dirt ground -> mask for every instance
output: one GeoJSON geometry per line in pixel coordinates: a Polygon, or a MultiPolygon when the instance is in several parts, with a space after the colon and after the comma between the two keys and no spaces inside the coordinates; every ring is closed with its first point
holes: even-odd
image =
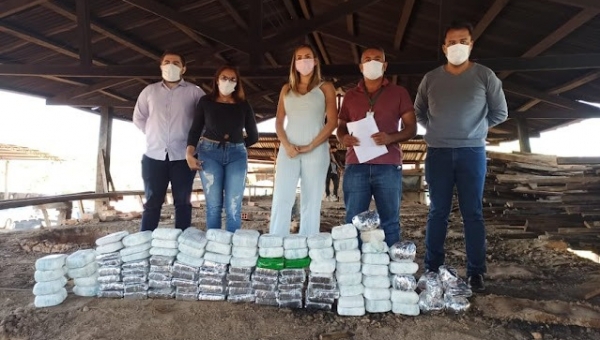
{"type": "MultiPolygon", "coordinates": [[[[586,294],[600,286],[600,265],[578,257],[567,251],[567,245],[560,242],[503,239],[491,227],[488,236],[489,275],[486,292],[471,298],[472,309],[464,315],[441,314],[406,317],[390,314],[372,314],[361,317],[341,317],[332,312],[308,312],[304,310],[290,310],[247,304],[233,304],[226,302],[184,302],[172,300],[154,300],[134,301],[76,297],[71,292],[64,303],[55,307],[39,309],[33,308],[34,261],[48,253],[61,252],[69,253],[78,249],[92,247],[96,238],[120,230],[137,231],[139,220],[104,223],[95,223],[31,231],[0,233],[0,339],[59,339],[63,340],[110,339],[150,340],[155,339],[318,339],[320,335],[340,332],[344,339],[409,339],[414,340],[441,339],[600,339],[600,295],[586,299],[586,294]]],[[[427,206],[403,203],[402,214],[403,238],[415,241],[418,247],[418,263],[422,265],[427,206]]],[[[464,271],[464,242],[459,218],[453,216],[447,244],[447,263],[464,271]]],[[[245,221],[243,227],[267,231],[270,199],[253,199],[257,206],[244,206],[244,211],[251,213],[252,221],[245,221]]],[[[342,202],[323,202],[322,230],[342,223],[344,211],[342,202]]],[[[197,226],[203,229],[203,211],[195,208],[197,226]]],[[[163,224],[170,224],[171,212],[166,208],[163,224]]]]}

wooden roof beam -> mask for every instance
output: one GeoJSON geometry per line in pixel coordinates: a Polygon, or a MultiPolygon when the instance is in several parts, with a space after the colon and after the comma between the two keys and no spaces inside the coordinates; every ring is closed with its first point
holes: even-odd
{"type": "MultiPolygon", "coordinates": [[[[54,76],[104,78],[133,78],[138,77],[152,79],[159,79],[160,75],[155,65],[115,65],[99,67],[84,68],[74,65],[50,65],[32,64],[24,65],[6,64],[0,66],[0,75],[23,76],[31,76],[50,75],[54,76]]],[[[600,53],[585,54],[540,56],[531,58],[509,57],[476,59],[474,60],[498,72],[505,71],[540,71],[586,69],[600,69],[600,53]]],[[[438,61],[410,61],[408,62],[388,62],[387,75],[422,75],[440,65],[438,61]]],[[[263,79],[284,78],[288,76],[289,69],[286,65],[277,67],[255,68],[240,67],[241,71],[245,78],[263,79]]],[[[349,77],[353,75],[359,75],[359,70],[356,64],[339,64],[337,65],[323,65],[323,73],[331,77],[349,77]]],[[[214,74],[214,68],[197,68],[190,66],[185,74],[190,78],[212,78],[214,74]]]]}
{"type": "MultiPolygon", "coordinates": [[[[600,71],[593,71],[580,77],[574,79],[560,86],[554,88],[547,92],[550,95],[557,95],[571,90],[600,78],[600,71]]],[[[542,101],[538,99],[533,99],[528,102],[517,109],[517,111],[521,112],[526,111],[542,101]]]]}
{"type": "MultiPolygon", "coordinates": [[[[250,26],[246,26],[249,33],[248,40],[252,47],[249,60],[251,66],[259,66],[263,64],[263,56],[265,48],[262,41],[263,31],[263,0],[248,0],[250,5],[250,26]]],[[[241,18],[238,14],[234,16],[241,20],[241,18]]]]}
{"type": "Polygon", "coordinates": [[[92,66],[92,45],[90,17],[90,5],[89,0],[76,0],[76,12],[77,30],[79,34],[79,57],[81,66],[88,67],[92,66]]]}
{"type": "Polygon", "coordinates": [[[477,40],[494,20],[497,16],[504,8],[510,0],[496,0],[490,7],[479,22],[478,22],[473,31],[473,40],[477,40]]]}
{"type": "MultiPolygon", "coordinates": [[[[311,34],[317,47],[318,52],[321,56],[321,60],[327,65],[331,64],[331,60],[321,37],[318,32],[312,32],[311,34]]],[[[300,5],[305,19],[311,19],[311,12],[308,4],[306,0],[300,0],[300,5]]],[[[303,35],[305,34],[300,34],[303,35]]]]}
{"type": "MultiPolygon", "coordinates": [[[[55,41],[50,38],[48,38],[36,33],[28,31],[23,28],[12,25],[5,22],[0,22],[0,31],[14,36],[18,38],[51,50],[57,53],[62,54],[79,60],[79,54],[77,50],[61,42],[55,41]]],[[[94,58],[93,63],[100,66],[107,65],[107,61],[98,58],[94,58]]]]}
{"type": "Polygon", "coordinates": [[[0,5],[0,19],[13,15],[31,8],[40,5],[48,0],[30,0],[26,1],[22,0],[4,0],[0,5]]]}
{"type": "Polygon", "coordinates": [[[393,45],[394,50],[399,50],[402,44],[408,24],[412,15],[413,7],[414,9],[415,0],[405,0],[404,5],[401,12],[400,20],[399,20],[393,45]]]}
{"type": "Polygon", "coordinates": [[[249,44],[242,38],[235,37],[226,32],[215,30],[212,26],[205,24],[200,20],[186,15],[175,10],[170,7],[153,0],[123,0],[123,1],[168,20],[177,23],[195,31],[200,34],[208,38],[219,42],[225,45],[245,53],[249,53],[250,49],[249,44]]]}
{"type": "Polygon", "coordinates": [[[48,98],[46,101],[46,105],[61,105],[77,107],[98,107],[102,106],[120,108],[132,108],[135,106],[135,102],[130,100],[124,100],[104,98],[92,99],[62,99],[48,98]]]}
{"type": "Polygon", "coordinates": [[[526,118],[527,119],[562,119],[575,120],[579,119],[600,118],[600,110],[595,110],[591,108],[586,111],[582,110],[572,111],[556,110],[558,111],[546,111],[524,112],[515,112],[513,111],[509,112],[509,118],[512,119],[526,118]]]}
{"type": "Polygon", "coordinates": [[[600,10],[600,3],[596,0],[545,0],[548,1],[565,5],[577,7],[581,8],[592,9],[600,10]]]}
{"type": "MultiPolygon", "coordinates": [[[[571,110],[591,110],[589,106],[560,96],[546,94],[546,93],[505,81],[503,84],[504,91],[520,96],[539,100],[547,103],[552,105],[571,110]]],[[[597,110],[600,112],[600,109],[597,110]]]]}
{"type": "Polygon", "coordinates": [[[342,3],[322,14],[316,16],[310,20],[295,20],[278,30],[278,34],[265,40],[264,42],[265,46],[272,47],[280,45],[306,35],[318,29],[318,28],[328,24],[350,13],[353,13],[382,0],[349,0],[349,1],[342,3]]]}
{"type": "MultiPolygon", "coordinates": [[[[600,8],[596,9],[585,9],[581,11],[560,27],[541,41],[524,53],[521,57],[533,57],[539,55],[583,25],[600,13],[600,8]]],[[[500,79],[504,79],[509,76],[513,72],[503,72],[498,75],[500,79]]]]}
{"type": "MultiPolygon", "coordinates": [[[[346,26],[348,34],[352,36],[356,36],[357,32],[356,34],[355,21],[356,19],[353,13],[346,15],[346,26]]],[[[360,64],[360,53],[358,45],[352,42],[350,42],[350,48],[352,53],[353,59],[356,64],[360,64]]]]}
{"type": "MultiPolygon", "coordinates": [[[[218,0],[218,1],[221,5],[228,13],[238,25],[239,26],[246,31],[249,29],[249,26],[241,16],[237,10],[231,3],[229,0],[218,0]]],[[[251,3],[251,10],[252,12],[252,7],[256,5],[257,4],[251,3]]],[[[262,6],[262,2],[261,0],[261,4],[262,6]]]]}
{"type": "Polygon", "coordinates": [[[95,92],[100,91],[116,86],[131,82],[134,79],[121,78],[116,79],[109,79],[95,84],[89,85],[84,87],[74,88],[68,91],[63,92],[52,98],[57,100],[64,99],[72,99],[95,92]]]}
{"type": "MultiPolygon", "coordinates": [[[[93,16],[90,16],[91,29],[137,52],[154,60],[158,60],[162,54],[160,51],[148,46],[136,39],[102,22],[93,16]]],[[[77,17],[72,6],[70,6],[61,1],[49,1],[43,6],[71,20],[76,21],[77,17]]]]}

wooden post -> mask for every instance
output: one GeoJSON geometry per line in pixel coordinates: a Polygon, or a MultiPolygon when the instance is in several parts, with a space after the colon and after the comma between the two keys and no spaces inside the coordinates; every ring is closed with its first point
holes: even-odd
{"type": "Polygon", "coordinates": [[[4,200],[8,200],[9,199],[8,194],[9,196],[8,188],[9,164],[9,160],[5,160],[5,164],[4,181],[4,194],[3,198],[4,200]]]}
{"type": "MultiPolygon", "coordinates": [[[[108,191],[108,175],[110,163],[110,153],[112,129],[112,111],[110,107],[103,106],[101,109],[101,118],[99,132],[98,154],[97,161],[96,193],[104,193],[108,191]]],[[[105,209],[109,203],[109,199],[103,199],[99,200],[96,200],[95,208],[95,212],[99,212],[105,209]]]]}
{"type": "Polygon", "coordinates": [[[531,148],[530,143],[529,132],[527,122],[525,118],[519,118],[521,119],[517,119],[517,127],[519,140],[520,150],[522,152],[531,153],[531,148]]]}

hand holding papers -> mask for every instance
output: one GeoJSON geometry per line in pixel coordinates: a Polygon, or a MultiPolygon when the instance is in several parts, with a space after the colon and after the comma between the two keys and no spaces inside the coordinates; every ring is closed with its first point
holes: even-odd
{"type": "Polygon", "coordinates": [[[379,131],[374,118],[372,115],[367,115],[365,118],[357,121],[347,123],[347,127],[349,132],[360,141],[360,145],[353,147],[356,153],[359,162],[363,163],[387,153],[388,151],[386,146],[382,145],[376,145],[371,136],[379,131]]]}

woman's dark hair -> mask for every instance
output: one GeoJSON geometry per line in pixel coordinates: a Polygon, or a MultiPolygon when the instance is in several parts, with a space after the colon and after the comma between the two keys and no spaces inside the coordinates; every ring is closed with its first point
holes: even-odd
{"type": "Polygon", "coordinates": [[[207,95],[211,100],[216,101],[219,94],[218,83],[219,78],[222,72],[226,70],[230,70],[234,72],[236,76],[237,82],[235,89],[232,96],[237,104],[246,100],[246,98],[242,83],[240,74],[238,68],[230,65],[224,65],[217,70],[212,80],[212,88],[211,92],[207,95]]]}

